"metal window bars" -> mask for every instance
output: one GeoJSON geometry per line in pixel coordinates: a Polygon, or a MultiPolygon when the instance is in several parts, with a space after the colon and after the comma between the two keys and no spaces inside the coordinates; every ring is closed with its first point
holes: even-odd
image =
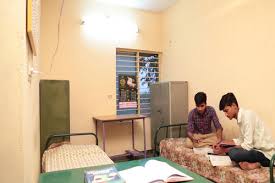
{"type": "Polygon", "coordinates": [[[123,49],[118,48],[116,52],[116,98],[117,98],[116,102],[117,114],[140,114],[149,115],[151,110],[150,109],[150,84],[153,83],[158,82],[160,78],[159,69],[159,65],[160,53],[141,50],[123,49]],[[124,75],[135,76],[137,81],[137,107],[129,108],[127,109],[119,108],[119,96],[120,98],[119,89],[119,75],[124,75]]]}

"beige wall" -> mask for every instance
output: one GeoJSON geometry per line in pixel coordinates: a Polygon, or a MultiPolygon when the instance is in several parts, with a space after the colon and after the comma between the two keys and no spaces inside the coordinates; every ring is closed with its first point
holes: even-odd
{"type": "MultiPolygon", "coordinates": [[[[180,0],[177,4],[164,13],[162,25],[163,49],[163,64],[162,75],[164,80],[185,80],[189,82],[189,109],[194,107],[193,97],[196,92],[201,91],[205,91],[208,95],[208,104],[214,106],[218,111],[218,104],[222,95],[229,91],[234,92],[239,102],[239,106],[252,109],[258,113],[274,133],[275,129],[275,115],[274,111],[275,107],[274,103],[275,99],[275,80],[273,75],[275,67],[275,57],[274,53],[275,47],[275,26],[274,22],[275,16],[275,1],[271,0],[260,1],[256,0],[234,0],[230,1],[208,0],[180,0]]],[[[217,112],[225,128],[226,137],[230,138],[239,132],[231,127],[236,127],[235,121],[230,121],[225,118],[222,112],[217,112]]]]}
{"type": "MultiPolygon", "coordinates": [[[[208,103],[217,109],[220,96],[228,91],[233,91],[238,98],[241,106],[253,109],[263,118],[273,131],[275,130],[274,120],[275,116],[273,112],[275,87],[272,72],[275,68],[274,59],[275,38],[274,34],[275,2],[271,0],[259,1],[254,0],[216,1],[180,1],[161,16],[160,14],[115,7],[109,7],[97,4],[93,1],[65,1],[61,23],[59,48],[54,59],[52,57],[57,41],[57,27],[59,10],[61,1],[43,0],[42,5],[41,53],[43,78],[52,79],[69,79],[71,86],[71,131],[75,132],[95,130],[91,120],[92,116],[115,114],[115,48],[120,47],[159,51],[164,50],[162,74],[164,80],[189,80],[189,109],[193,107],[193,95],[198,91],[205,91],[208,95],[208,103]],[[140,30],[136,40],[126,41],[111,40],[99,41],[84,34],[83,27],[79,25],[81,17],[89,15],[93,17],[95,12],[99,12],[109,16],[119,15],[136,20],[140,30]]],[[[1,77],[1,136],[0,140],[1,150],[0,182],[24,182],[28,183],[37,182],[39,173],[39,145],[38,84],[39,76],[28,77],[29,66],[39,67],[39,57],[32,57],[25,30],[26,1],[11,1],[1,4],[1,14],[0,18],[1,32],[0,36],[1,64],[0,71],[1,77]]],[[[126,125],[111,125],[107,130],[108,135],[107,144],[109,154],[117,154],[130,147],[130,127],[126,125]]],[[[237,134],[237,130],[228,127],[236,126],[234,122],[227,120],[222,113],[217,112],[227,132],[227,137],[231,137],[237,134]]],[[[141,125],[138,125],[138,137],[141,137],[141,125]]],[[[142,138],[138,138],[138,148],[142,143],[142,138]]],[[[147,124],[147,134],[150,134],[149,129],[147,124]]],[[[36,13],[40,15],[39,8],[36,13]]]]}
{"type": "MultiPolygon", "coordinates": [[[[59,48],[54,59],[52,58],[57,42],[57,33],[58,17],[61,6],[61,1],[43,0],[42,5],[41,36],[41,57],[42,61],[41,66],[43,73],[42,77],[46,79],[65,79],[70,81],[70,92],[71,132],[81,132],[90,131],[95,132],[94,124],[91,119],[94,116],[116,114],[116,94],[115,55],[116,47],[139,49],[157,51],[161,50],[160,30],[161,24],[160,14],[141,11],[126,8],[110,7],[102,5],[90,0],[74,1],[65,1],[61,18],[59,48]],[[136,38],[132,40],[113,40],[112,38],[105,40],[98,40],[98,37],[88,36],[84,31],[84,26],[80,25],[81,17],[90,17],[91,21],[97,14],[112,17],[120,16],[134,20],[139,27],[140,31],[136,38]]],[[[130,135],[130,125],[126,124],[119,125],[107,125],[107,153],[111,155],[122,153],[124,149],[129,149],[131,140],[130,135]]],[[[138,132],[137,139],[138,140],[137,147],[141,147],[143,140],[141,136],[141,123],[137,125],[138,132]]],[[[92,21],[91,32],[97,24],[92,21]]],[[[147,130],[149,136],[149,125],[147,122],[147,130]]],[[[149,145],[150,140],[149,137],[147,140],[149,145]]]]}
{"type": "MultiPolygon", "coordinates": [[[[222,94],[231,91],[235,93],[241,106],[255,110],[274,131],[275,126],[272,122],[275,117],[272,112],[274,96],[274,78],[271,73],[274,69],[273,54],[275,39],[273,35],[274,29],[274,2],[270,0],[264,1],[247,0],[237,1],[178,1],[178,3],[163,14],[151,13],[132,9],[101,5],[93,1],[65,1],[61,18],[59,46],[55,57],[53,57],[57,42],[57,32],[58,18],[61,7],[61,1],[43,0],[42,6],[41,47],[42,70],[44,79],[63,79],[70,80],[71,120],[71,132],[95,131],[93,122],[91,120],[92,116],[115,114],[115,48],[119,47],[159,51],[163,51],[162,80],[187,80],[189,84],[189,109],[194,108],[193,97],[197,91],[205,91],[208,95],[208,104],[215,107],[226,130],[226,137],[230,138],[239,134],[235,122],[227,120],[222,113],[218,111],[218,103],[222,94]],[[84,26],[79,25],[83,16],[94,18],[98,14],[110,17],[121,16],[137,21],[140,31],[135,40],[113,40],[113,37],[103,40],[99,40],[93,36],[89,37],[84,31],[84,26]]],[[[129,125],[110,125],[107,130],[107,151],[110,155],[122,153],[122,150],[130,147],[130,134],[129,125]]],[[[141,137],[141,125],[138,125],[138,137],[141,137]]],[[[138,146],[141,147],[142,138],[138,138],[138,146]]],[[[96,22],[91,22],[91,29],[96,26],[96,22]]],[[[147,135],[150,135],[148,124],[147,126],[147,135]]]]}
{"type": "MultiPolygon", "coordinates": [[[[2,1],[0,10],[1,14],[0,19],[1,31],[0,38],[1,42],[0,47],[1,52],[0,57],[1,92],[0,95],[1,126],[0,141],[1,146],[0,155],[0,183],[7,183],[14,182],[35,183],[38,181],[39,165],[39,145],[38,92],[38,77],[29,78],[28,75],[29,71],[28,70],[29,66],[34,65],[38,66],[38,57],[32,57],[31,50],[29,46],[26,34],[26,1],[2,1]]],[[[37,16],[39,16],[40,9],[37,9],[37,16]]],[[[36,1],[38,6],[40,1],[36,1]]]]}

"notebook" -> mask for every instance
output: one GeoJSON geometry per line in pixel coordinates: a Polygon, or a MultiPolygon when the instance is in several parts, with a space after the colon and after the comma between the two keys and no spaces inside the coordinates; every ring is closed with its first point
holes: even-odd
{"type": "Polygon", "coordinates": [[[189,181],[193,180],[193,178],[172,167],[168,164],[164,162],[155,160],[148,160],[144,166],[138,166],[128,169],[119,172],[120,176],[128,183],[142,183],[171,182],[178,182],[189,181]]]}

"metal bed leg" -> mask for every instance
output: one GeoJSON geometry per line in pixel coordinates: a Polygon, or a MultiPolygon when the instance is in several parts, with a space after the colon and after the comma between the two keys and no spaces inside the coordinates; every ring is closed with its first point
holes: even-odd
{"type": "Polygon", "coordinates": [[[273,171],[275,156],[275,154],[274,154],[271,159],[270,162],[270,183],[274,183],[274,178],[273,171]]]}

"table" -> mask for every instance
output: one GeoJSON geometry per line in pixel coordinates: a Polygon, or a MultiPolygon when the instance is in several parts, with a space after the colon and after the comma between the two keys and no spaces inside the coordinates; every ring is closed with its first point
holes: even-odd
{"type": "Polygon", "coordinates": [[[106,149],[105,146],[106,137],[105,128],[105,124],[115,122],[122,122],[131,121],[132,127],[132,146],[133,150],[137,151],[139,151],[135,149],[134,129],[134,121],[138,119],[142,119],[143,121],[143,127],[144,145],[144,156],[146,159],[146,137],[145,124],[145,120],[146,116],[137,114],[132,114],[134,115],[115,115],[103,116],[93,117],[94,122],[95,120],[96,128],[96,135],[98,135],[98,123],[101,122],[102,124],[102,133],[103,149],[104,153],[106,149]]]}
{"type": "MultiPolygon", "coordinates": [[[[39,183],[83,183],[84,181],[84,172],[85,170],[89,170],[95,168],[105,167],[108,166],[113,166],[111,165],[104,165],[102,166],[92,167],[82,168],[67,170],[52,172],[44,173],[40,174],[39,181],[39,183]]],[[[153,159],[165,162],[169,164],[171,166],[188,175],[194,178],[194,180],[187,182],[194,183],[212,183],[209,180],[197,174],[190,171],[171,161],[162,157],[156,157],[152,158],[149,158],[140,160],[136,160],[118,163],[115,164],[116,167],[118,171],[124,170],[132,167],[137,166],[144,165],[148,160],[153,159]]]]}

